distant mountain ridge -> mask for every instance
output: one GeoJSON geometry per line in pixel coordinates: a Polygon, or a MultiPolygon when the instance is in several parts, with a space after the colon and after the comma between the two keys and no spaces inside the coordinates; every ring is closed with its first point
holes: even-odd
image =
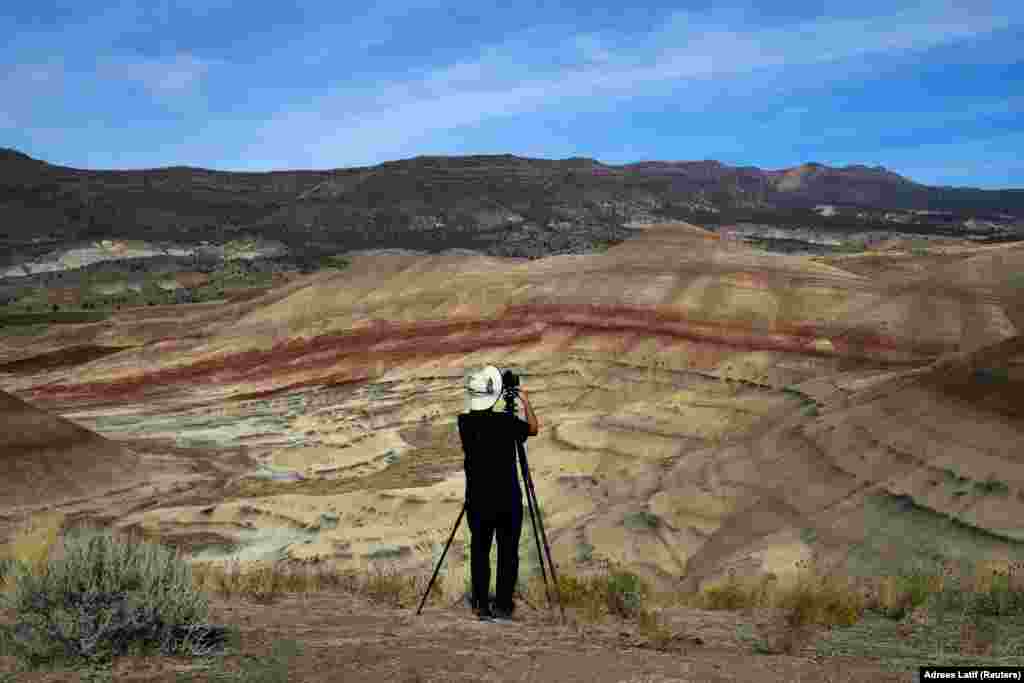
{"type": "MultiPolygon", "coordinates": [[[[334,173],[378,168],[385,169],[420,164],[429,166],[463,159],[467,164],[510,165],[555,165],[561,168],[574,169],[596,168],[659,175],[682,175],[697,179],[716,179],[735,174],[759,175],[773,180],[797,173],[833,175],[863,180],[882,179],[892,182],[928,187],[896,173],[881,165],[850,164],[840,167],[833,167],[817,162],[806,162],[793,167],[778,169],[764,169],[754,166],[732,166],[716,160],[682,160],[676,161],[648,160],[623,164],[606,164],[595,159],[584,157],[574,157],[558,160],[524,157],[512,154],[447,156],[427,155],[388,161],[372,166],[353,166],[319,170],[303,169],[277,169],[269,171],[225,171],[182,165],[128,170],[109,169],[101,170],[62,166],[34,158],[16,149],[0,147],[0,174],[4,165],[26,163],[68,171],[90,173],[140,173],[169,171],[240,175],[301,173],[306,174],[334,173]]],[[[982,190],[990,192],[999,192],[1004,190],[982,190]]]]}
{"type": "Polygon", "coordinates": [[[396,170],[416,166],[458,165],[460,161],[467,166],[544,166],[567,170],[583,170],[588,169],[658,176],[682,176],[695,181],[716,181],[731,177],[762,177],[777,187],[782,179],[795,176],[836,179],[858,182],[883,182],[922,188],[971,190],[984,193],[1024,192],[1024,188],[1008,188],[1004,190],[981,190],[969,187],[929,186],[916,182],[881,165],[849,164],[838,168],[814,161],[782,169],[764,169],[754,166],[732,166],[716,160],[691,160],[671,161],[651,160],[619,164],[607,164],[588,157],[574,157],[558,160],[524,157],[512,154],[448,156],[428,155],[388,161],[372,166],[354,166],[320,170],[300,169],[279,169],[268,171],[226,171],[179,165],[146,169],[122,170],[113,169],[99,170],[60,166],[36,159],[16,149],[0,147],[0,178],[13,166],[30,165],[45,173],[47,169],[92,174],[98,173],[137,174],[171,172],[186,172],[210,175],[237,175],[242,176],[296,174],[309,175],[332,174],[370,170],[396,170]]]}
{"type": "Polygon", "coordinates": [[[783,225],[817,224],[816,207],[827,204],[852,210],[829,215],[826,228],[887,230],[887,210],[951,213],[953,224],[971,219],[1024,221],[1024,190],[988,190],[928,187],[879,166],[853,165],[837,168],[813,162],[778,170],[731,166],[717,161],[651,161],[614,165],[583,157],[556,160],[521,157],[514,155],[422,156],[349,169],[233,172],[181,167],[118,171],[73,169],[36,160],[14,149],[0,149],[0,267],[71,241],[113,238],[219,244],[244,236],[283,242],[293,252],[335,253],[348,249],[408,248],[432,251],[463,247],[497,255],[530,257],[558,253],[575,253],[626,239],[631,224],[683,219],[701,224],[746,222],[783,225]]]}

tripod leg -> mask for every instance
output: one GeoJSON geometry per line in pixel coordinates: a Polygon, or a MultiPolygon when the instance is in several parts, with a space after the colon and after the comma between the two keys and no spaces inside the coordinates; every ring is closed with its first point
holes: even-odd
{"type": "Polygon", "coordinates": [[[452,542],[466,510],[466,506],[464,504],[457,519],[441,556],[430,580],[427,586],[415,615],[419,615],[424,605],[427,598],[448,550],[452,542]]]}
{"type": "Polygon", "coordinates": [[[551,597],[549,592],[547,576],[541,545],[541,540],[538,532],[537,517],[539,514],[539,507],[535,508],[535,503],[533,498],[529,494],[527,490],[527,502],[533,534],[535,540],[538,559],[544,584],[546,598],[549,605],[551,604],[551,597]]]}
{"type": "MultiPolygon", "coordinates": [[[[564,605],[562,605],[555,565],[551,557],[550,549],[543,523],[542,517],[539,513],[539,504],[538,509],[537,521],[546,554],[547,561],[551,571],[553,581],[555,585],[555,592],[563,622],[565,621],[564,605]]],[[[523,467],[523,474],[527,485],[528,493],[536,501],[536,494],[532,479],[526,459],[525,448],[520,444],[521,463],[523,467]]]]}

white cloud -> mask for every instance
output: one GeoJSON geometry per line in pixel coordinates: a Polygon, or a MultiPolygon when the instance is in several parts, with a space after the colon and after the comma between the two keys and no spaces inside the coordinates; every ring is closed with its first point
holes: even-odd
{"type": "MultiPolygon", "coordinates": [[[[387,158],[425,135],[550,106],[564,109],[579,105],[589,98],[607,100],[655,93],[686,81],[690,106],[706,106],[730,81],[767,69],[774,70],[926,49],[990,33],[1012,25],[1011,17],[950,2],[927,9],[920,6],[893,15],[854,19],[822,19],[769,30],[742,26],[742,15],[718,12],[709,18],[678,12],[656,31],[619,43],[630,47],[612,49],[595,35],[583,34],[549,44],[537,44],[535,33],[528,39],[515,38],[482,51],[479,57],[442,67],[413,78],[364,87],[340,86],[305,106],[268,120],[260,137],[271,148],[281,147],[280,156],[289,156],[287,149],[306,148],[308,157],[297,161],[322,167],[350,163],[369,163],[387,158]],[[564,55],[566,44],[576,48],[568,66],[550,65],[548,57],[560,50],[564,55]]],[[[764,87],[787,88],[787,83],[764,79],[764,87]]]]}
{"type": "Polygon", "coordinates": [[[41,62],[17,64],[12,67],[3,75],[2,82],[6,92],[22,94],[24,88],[38,88],[45,89],[59,86],[65,74],[64,63],[62,59],[57,58],[41,62]]]}
{"type": "Polygon", "coordinates": [[[107,58],[102,61],[99,69],[101,74],[107,78],[131,81],[141,84],[153,96],[157,98],[177,97],[194,94],[198,91],[215,62],[183,53],[166,58],[107,58]]]}
{"type": "Polygon", "coordinates": [[[595,34],[581,34],[576,36],[573,40],[574,45],[585,63],[606,64],[612,62],[614,58],[613,50],[602,37],[595,34]]]}

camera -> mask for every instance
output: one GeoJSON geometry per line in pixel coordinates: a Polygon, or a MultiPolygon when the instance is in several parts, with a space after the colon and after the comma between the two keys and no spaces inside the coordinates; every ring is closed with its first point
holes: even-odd
{"type": "Polygon", "coordinates": [[[502,374],[502,385],[504,393],[509,397],[515,397],[518,393],[520,378],[513,371],[506,369],[502,374]]]}
{"type": "Polygon", "coordinates": [[[513,400],[519,397],[519,376],[514,373],[510,370],[506,370],[502,375],[502,390],[505,395],[505,403],[507,408],[511,409],[513,400]]]}

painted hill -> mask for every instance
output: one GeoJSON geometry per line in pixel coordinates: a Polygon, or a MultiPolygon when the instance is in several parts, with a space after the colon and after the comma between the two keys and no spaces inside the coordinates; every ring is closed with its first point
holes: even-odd
{"type": "MultiPolygon", "coordinates": [[[[246,300],[118,311],[101,324],[65,325],[32,338],[0,338],[4,424],[15,425],[0,446],[18,476],[0,521],[16,506],[77,513],[178,546],[194,562],[267,561],[280,568],[374,569],[429,576],[461,507],[465,483],[455,417],[464,410],[463,372],[489,362],[521,373],[542,429],[526,446],[554,558],[565,575],[590,576],[615,563],[638,574],[658,593],[710,586],[728,575],[792,578],[808,565],[883,581],[938,561],[989,560],[998,566],[1024,559],[1024,475],[1018,446],[1024,442],[1023,246],[958,244],[819,257],[772,254],[687,222],[649,224],[601,253],[504,259],[477,252],[378,249],[349,254],[349,264],[281,282],[246,300]],[[162,483],[106,495],[100,489],[130,472],[154,481],[162,483]],[[119,442],[152,458],[126,467],[119,442]],[[56,496],[92,496],[87,503],[56,502],[56,496]]],[[[339,665],[362,667],[355,646],[372,640],[378,668],[365,667],[366,680],[393,677],[393,661],[437,650],[438,632],[454,647],[489,637],[459,604],[434,605],[419,621],[399,611],[324,596],[311,632],[309,602],[282,603],[259,613],[243,607],[249,630],[263,619],[258,643],[298,630],[339,665]],[[335,647],[339,633],[353,650],[335,647]]],[[[825,679],[832,659],[753,657],[747,631],[753,616],[667,607],[658,614],[687,640],[669,654],[642,653],[666,672],[743,680],[772,669],[769,680],[825,679]]],[[[536,649],[595,680],[625,680],[642,655],[608,648],[623,639],[618,627],[590,643],[548,621],[543,608],[526,610],[520,638],[502,653],[516,674],[536,649]]],[[[860,631],[859,652],[885,657],[915,638],[919,649],[899,650],[914,667],[936,647],[910,613],[902,623],[878,615],[889,630],[860,631]]],[[[467,531],[459,530],[438,580],[452,598],[465,591],[467,531]]],[[[432,671],[489,671],[495,666],[490,652],[471,663],[431,660],[432,671]]],[[[522,577],[539,574],[528,525],[520,549],[522,577]]],[[[334,672],[316,650],[301,665],[334,672]]],[[[859,679],[884,680],[874,669],[859,679]]]]}
{"type": "Polygon", "coordinates": [[[39,409],[8,393],[0,391],[0,458],[3,462],[4,484],[0,489],[0,507],[5,509],[61,503],[77,498],[98,496],[140,478],[140,459],[134,452],[66,419],[39,409]]]}
{"type": "MultiPolygon", "coordinates": [[[[1024,317],[1013,279],[1024,253],[1019,245],[974,247],[919,258],[895,251],[837,259],[778,255],[723,241],[717,234],[687,223],[651,225],[602,253],[527,260],[463,253],[368,252],[352,255],[348,268],[314,273],[246,302],[182,309],[189,315],[143,310],[91,331],[95,343],[137,347],[81,365],[7,378],[7,389],[115,438],[175,439],[181,446],[210,454],[240,447],[266,468],[259,476],[236,478],[219,490],[217,501],[168,504],[125,515],[116,521],[186,538],[199,528],[231,538],[242,558],[278,557],[351,566],[385,554],[401,567],[420,570],[429,560],[421,545],[444,534],[458,510],[463,485],[455,416],[463,410],[463,369],[487,362],[521,371],[543,426],[528,450],[539,499],[544,503],[555,560],[582,573],[607,559],[622,562],[662,589],[716,580],[724,571],[784,572],[811,555],[875,572],[882,542],[897,547],[903,538],[939,538],[995,556],[1016,557],[1024,486],[1014,450],[1020,442],[1017,342],[1024,317]]],[[[37,352],[61,341],[49,335],[33,344],[37,352]]],[[[226,559],[221,551],[207,549],[204,559],[226,559]]],[[[933,552],[926,543],[909,554],[933,552]]]]}

